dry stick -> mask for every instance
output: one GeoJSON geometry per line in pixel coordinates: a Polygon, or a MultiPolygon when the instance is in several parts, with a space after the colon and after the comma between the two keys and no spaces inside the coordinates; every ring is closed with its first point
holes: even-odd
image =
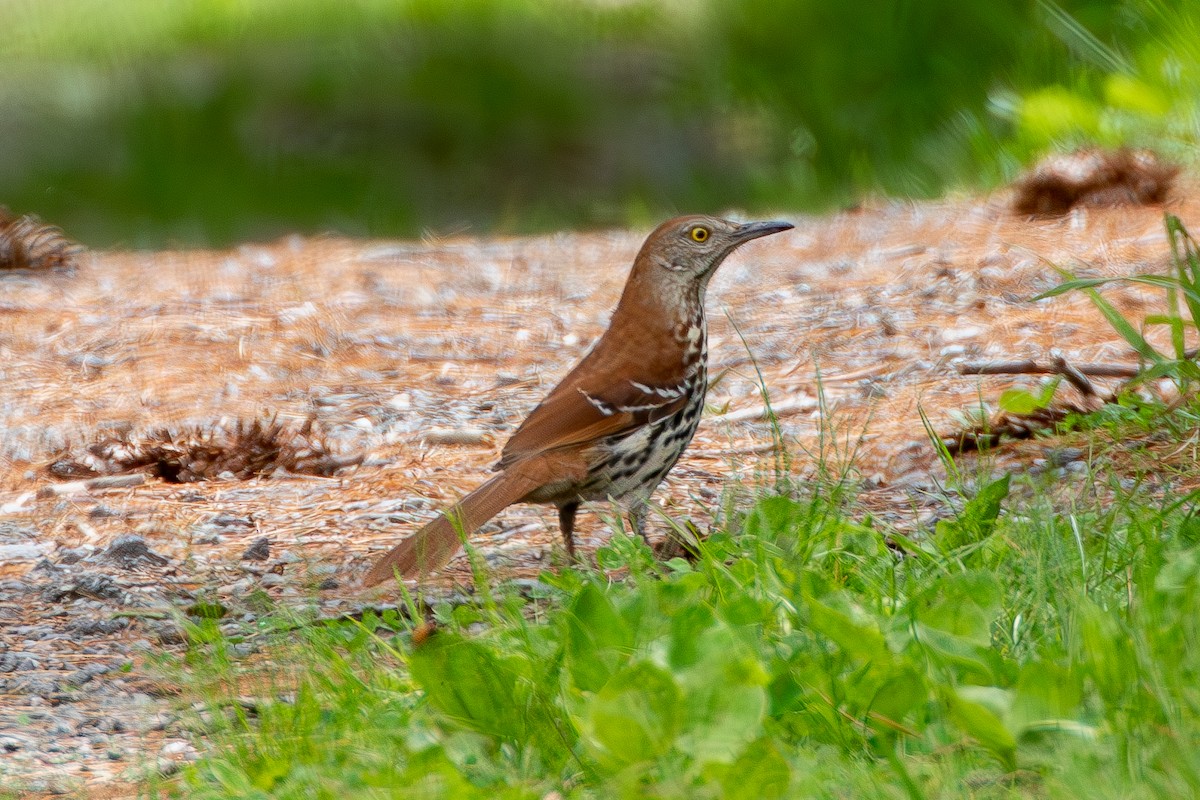
{"type": "MultiPolygon", "coordinates": [[[[1061,374],[1085,394],[1094,394],[1094,388],[1086,391],[1075,379],[1082,379],[1083,384],[1091,388],[1091,383],[1083,376],[1125,378],[1136,378],[1140,373],[1140,367],[1133,365],[1120,365],[1100,363],[1069,364],[1059,351],[1052,351],[1052,363],[1048,365],[1040,364],[1032,359],[1019,361],[979,362],[966,362],[959,365],[958,370],[962,374],[1061,374]]],[[[1200,347],[1186,350],[1183,356],[1187,359],[1195,359],[1200,353],[1200,347]]]]}
{"type": "MultiPolygon", "coordinates": [[[[1114,402],[1117,391],[1101,397],[1087,376],[1134,379],[1140,371],[1137,367],[1106,364],[1086,364],[1074,365],[1068,362],[1061,352],[1053,350],[1050,365],[1040,364],[1033,360],[1002,362],[970,362],[959,365],[960,374],[1059,374],[1086,399],[1100,398],[1102,402],[1114,402]]],[[[985,428],[981,426],[961,432],[957,437],[943,441],[952,454],[969,449],[977,449],[985,442],[990,446],[996,445],[1005,434],[1015,438],[1026,438],[1033,435],[1037,425],[1055,424],[1062,415],[1063,408],[1056,413],[1049,408],[1035,410],[1032,414],[1002,414],[985,428]]]]}
{"type": "Polygon", "coordinates": [[[1040,364],[1033,360],[998,362],[966,362],[959,365],[958,369],[961,374],[978,374],[989,375],[1012,374],[1058,374],[1069,377],[1058,364],[1062,363],[1081,376],[1132,378],[1138,376],[1139,370],[1136,366],[1129,366],[1094,363],[1067,365],[1061,356],[1057,356],[1054,364],[1048,365],[1040,364]]]}
{"type": "Polygon", "coordinates": [[[1079,369],[1069,364],[1060,352],[1054,351],[1052,355],[1052,363],[1056,370],[1086,398],[1095,397],[1097,393],[1091,382],[1079,369]]]}

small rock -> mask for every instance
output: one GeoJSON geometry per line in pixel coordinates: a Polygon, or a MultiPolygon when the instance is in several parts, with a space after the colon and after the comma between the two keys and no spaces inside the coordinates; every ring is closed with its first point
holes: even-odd
{"type": "Polygon", "coordinates": [[[168,757],[173,756],[184,755],[191,749],[189,744],[184,741],[172,741],[164,744],[160,751],[161,754],[168,757]]]}
{"type": "Polygon", "coordinates": [[[90,510],[88,514],[89,518],[94,519],[98,519],[117,518],[122,516],[121,512],[112,509],[103,505],[97,505],[90,510]]]}
{"type": "Polygon", "coordinates": [[[164,565],[168,563],[168,559],[152,551],[144,538],[135,534],[129,534],[118,537],[103,553],[104,559],[114,562],[127,569],[135,566],[144,561],[159,565],[164,565]]]}
{"type": "Polygon", "coordinates": [[[182,629],[173,622],[164,620],[149,622],[149,626],[157,638],[160,644],[169,645],[181,644],[185,642],[186,638],[182,629]]]}
{"type": "Polygon", "coordinates": [[[81,636],[111,635],[127,628],[130,622],[129,618],[118,618],[114,619],[87,619],[75,620],[66,629],[81,636]]]}
{"type": "Polygon", "coordinates": [[[1047,460],[1052,466],[1059,467],[1067,466],[1073,462],[1078,462],[1083,460],[1085,456],[1085,452],[1079,448],[1069,447],[1053,449],[1047,452],[1047,460]]]}
{"type": "Polygon", "coordinates": [[[59,559],[59,563],[68,565],[76,563],[89,556],[91,552],[87,547],[74,548],[62,550],[59,559]]]}
{"type": "Polygon", "coordinates": [[[197,544],[220,544],[225,538],[216,529],[209,525],[198,525],[194,530],[194,542],[197,544]]]}
{"type": "Polygon", "coordinates": [[[39,543],[22,544],[0,545],[0,562],[12,560],[35,560],[41,558],[49,548],[47,545],[39,543]]]}
{"type": "Polygon", "coordinates": [[[249,517],[240,516],[225,512],[220,512],[205,520],[205,522],[212,525],[220,527],[253,527],[253,520],[249,517]]]}
{"type": "Polygon", "coordinates": [[[217,594],[223,596],[228,596],[243,595],[249,591],[251,587],[251,583],[249,579],[242,579],[232,583],[218,587],[217,594]]]}
{"type": "Polygon", "coordinates": [[[264,561],[270,557],[270,541],[269,537],[262,537],[255,540],[241,555],[241,560],[264,561]]]}
{"type": "Polygon", "coordinates": [[[48,602],[59,602],[65,599],[78,598],[92,598],[100,600],[122,600],[125,594],[112,578],[106,575],[95,573],[84,573],[77,576],[71,581],[47,586],[42,592],[42,599],[48,602]]]}
{"type": "Polygon", "coordinates": [[[279,586],[287,583],[287,579],[283,575],[275,573],[266,573],[260,577],[260,585],[263,587],[268,587],[279,586]]]}
{"type": "Polygon", "coordinates": [[[39,663],[33,655],[27,653],[15,651],[0,652],[0,673],[7,673],[17,671],[31,671],[39,668],[39,663]]]}
{"type": "Polygon", "coordinates": [[[258,646],[249,643],[244,642],[234,644],[231,649],[235,656],[239,658],[246,658],[258,652],[258,646]]]}

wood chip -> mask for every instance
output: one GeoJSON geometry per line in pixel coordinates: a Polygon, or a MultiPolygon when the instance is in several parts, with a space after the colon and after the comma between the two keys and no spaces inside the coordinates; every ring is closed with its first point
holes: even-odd
{"type": "Polygon", "coordinates": [[[479,428],[432,428],[421,433],[418,440],[428,445],[475,446],[489,444],[493,441],[492,435],[489,431],[479,428]]]}

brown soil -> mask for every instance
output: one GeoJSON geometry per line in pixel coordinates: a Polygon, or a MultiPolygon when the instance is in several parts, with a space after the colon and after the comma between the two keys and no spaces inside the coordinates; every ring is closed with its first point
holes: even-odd
{"type": "MultiPolygon", "coordinates": [[[[0,276],[0,519],[36,532],[30,557],[0,560],[0,579],[40,580],[31,569],[71,548],[100,553],[121,535],[138,534],[166,564],[143,561],[121,574],[130,586],[183,605],[206,593],[231,604],[260,584],[271,597],[303,603],[332,578],[319,596],[329,612],[390,597],[387,588],[362,597],[351,588],[352,579],[400,536],[484,479],[506,436],[602,330],[644,232],[615,231],[538,237],[379,242],[295,238],[223,252],[110,252],[86,254],[75,274],[48,272],[0,276]],[[333,478],[292,475],[175,484],[154,478],[132,488],[69,491],[44,497],[37,492],[60,482],[46,468],[58,458],[114,432],[231,424],[267,414],[297,426],[314,417],[335,452],[367,458],[333,478]],[[267,561],[242,561],[242,553],[262,536],[272,543],[267,561]],[[209,536],[219,514],[238,521],[209,536]]],[[[1078,208],[1063,217],[1033,220],[1013,214],[1007,193],[991,197],[920,204],[879,204],[832,216],[795,218],[797,230],[748,245],[722,268],[709,292],[712,406],[692,447],[655,497],[665,514],[707,526],[727,481],[754,478],[769,463],[770,427],[757,412],[762,406],[752,354],[795,454],[793,471],[811,475],[823,428],[817,401],[822,385],[836,445],[825,454],[836,461],[852,449],[872,507],[898,525],[921,524],[922,504],[913,502],[937,463],[919,417],[922,408],[940,433],[961,427],[961,414],[1030,378],[961,376],[954,366],[960,360],[1045,358],[1053,347],[1080,361],[1133,362],[1132,355],[1085,298],[1069,295],[1031,304],[1029,298],[1061,281],[1055,264],[1089,277],[1164,270],[1169,253],[1161,206],[1078,208]]],[[[485,529],[480,545],[502,574],[533,575],[561,557],[553,508],[511,508],[485,529]]],[[[1161,295],[1135,289],[1105,290],[1126,315],[1160,312],[1161,295]]],[[[607,512],[580,516],[579,540],[586,553],[608,537],[607,512]]],[[[53,602],[11,603],[3,625],[53,618],[53,602]]],[[[1200,208],[1187,183],[1168,208],[1200,231],[1200,208]]],[[[471,582],[465,559],[457,559],[439,583],[471,582]]],[[[104,781],[117,775],[100,753],[87,781],[104,781]]],[[[115,637],[151,638],[137,621],[115,637]]],[[[0,695],[0,708],[19,708],[21,698],[0,695]]],[[[1018,448],[1031,459],[1041,451],[1036,442],[1018,448]]]]}

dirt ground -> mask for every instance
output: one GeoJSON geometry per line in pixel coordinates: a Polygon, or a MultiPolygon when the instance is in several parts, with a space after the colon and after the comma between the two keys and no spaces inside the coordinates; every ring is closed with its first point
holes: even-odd
{"type": "MultiPolygon", "coordinates": [[[[252,591],[329,614],[391,599],[388,590],[356,593],[352,579],[400,536],[484,479],[507,435],[602,330],[645,231],[613,231],[524,238],[430,238],[416,243],[297,237],[225,251],[91,253],[76,271],[0,274],[0,788],[111,797],[146,769],[163,769],[195,752],[179,722],[178,702],[145,662],[156,652],[181,646],[171,615],[203,598],[218,598],[234,622],[253,622],[252,591]],[[366,458],[332,478],[290,475],[172,485],[154,477],[135,487],[95,489],[57,479],[46,468],[65,451],[76,452],[105,433],[187,425],[206,427],[265,414],[298,424],[314,418],[334,451],[366,458]],[[113,552],[113,541],[137,535],[149,550],[113,552]],[[269,540],[264,559],[242,558],[262,538],[269,540]]],[[[960,361],[1044,358],[1055,348],[1077,361],[1133,363],[1132,355],[1085,298],[1067,296],[1031,303],[1030,297],[1060,282],[1055,264],[1085,276],[1164,271],[1169,251],[1161,205],[1077,209],[1059,218],[1033,220],[1015,215],[1001,194],[928,203],[876,204],[832,216],[796,217],[796,230],[747,245],[724,265],[709,290],[711,375],[718,376],[700,433],[655,499],[665,514],[707,526],[727,480],[750,480],[769,464],[771,436],[751,355],[757,363],[802,477],[813,470],[823,427],[817,396],[824,391],[826,443],[831,428],[842,459],[850,443],[871,508],[894,524],[919,529],[932,515],[925,500],[937,462],[919,416],[922,408],[940,433],[956,431],[963,413],[1032,378],[961,376],[960,361]]],[[[498,573],[532,576],[561,557],[553,508],[510,508],[486,528],[479,541],[498,573]]],[[[1124,313],[1136,316],[1161,310],[1156,294],[1123,289],[1110,293],[1124,313]]],[[[1200,204],[1186,181],[1167,207],[1200,231],[1200,204]]],[[[606,514],[583,514],[577,536],[586,551],[607,538],[606,514]]],[[[471,581],[463,558],[440,579],[444,586],[471,581]]]]}

